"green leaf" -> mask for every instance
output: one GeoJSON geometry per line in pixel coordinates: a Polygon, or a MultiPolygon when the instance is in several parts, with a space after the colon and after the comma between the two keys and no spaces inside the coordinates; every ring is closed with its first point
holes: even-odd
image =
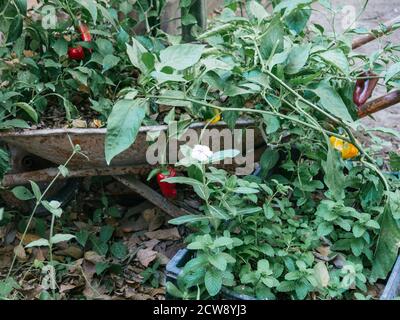
{"type": "Polygon", "coordinates": [[[169,177],[171,178],[166,178],[161,181],[163,182],[181,184],[186,184],[192,186],[192,187],[197,186],[203,186],[203,183],[202,183],[195,179],[186,177],[169,177]]]}
{"type": "Polygon", "coordinates": [[[390,166],[392,170],[396,171],[400,171],[400,155],[399,155],[394,152],[390,152],[389,154],[390,158],[390,166]]]}
{"type": "Polygon", "coordinates": [[[103,60],[103,73],[111,69],[116,66],[120,62],[120,58],[115,56],[111,54],[109,54],[105,56],[103,60]]]}
{"type": "Polygon", "coordinates": [[[322,162],[322,166],[325,173],[324,181],[327,186],[335,199],[336,200],[342,200],[345,196],[344,192],[344,188],[345,178],[342,169],[340,159],[340,154],[329,144],[327,156],[327,160],[322,162]]]}
{"type": "Polygon", "coordinates": [[[24,247],[26,248],[36,247],[43,246],[50,246],[49,240],[41,238],[43,239],[39,239],[31,242],[24,247]]]}
{"type": "Polygon", "coordinates": [[[110,240],[114,232],[114,227],[113,227],[110,225],[105,225],[104,227],[103,225],[100,231],[99,237],[102,242],[106,242],[110,240]]]}
{"type": "Polygon", "coordinates": [[[264,114],[263,116],[264,122],[266,126],[266,133],[269,134],[275,133],[275,132],[279,130],[280,126],[280,121],[278,117],[271,115],[266,115],[264,114]]]}
{"type": "Polygon", "coordinates": [[[56,244],[62,242],[68,241],[75,238],[75,236],[70,234],[55,234],[55,235],[51,237],[51,242],[52,244],[56,244]]]}
{"type": "Polygon", "coordinates": [[[285,22],[289,29],[296,34],[298,34],[302,32],[306,26],[308,21],[309,21],[311,14],[311,9],[307,8],[305,9],[299,9],[295,10],[288,15],[285,19],[285,22]]]}
{"type": "Polygon", "coordinates": [[[30,190],[23,186],[18,186],[12,189],[13,196],[14,195],[17,199],[24,201],[32,199],[36,198],[35,197],[31,192],[30,190]]]}
{"type": "Polygon", "coordinates": [[[353,235],[357,238],[358,238],[362,237],[366,230],[365,227],[359,224],[354,224],[352,229],[353,233],[353,235]]]}
{"type": "Polygon", "coordinates": [[[61,203],[57,201],[53,201],[55,200],[49,202],[45,200],[44,199],[41,203],[46,209],[57,217],[61,217],[62,213],[61,203]]]}
{"type": "Polygon", "coordinates": [[[397,130],[391,128],[381,127],[374,127],[376,128],[367,129],[367,131],[376,131],[381,132],[386,134],[391,135],[395,137],[400,139],[400,132],[397,130]]]}
{"type": "Polygon", "coordinates": [[[209,217],[196,215],[185,215],[169,220],[168,223],[175,225],[179,225],[184,224],[197,222],[202,221],[208,221],[209,219],[209,217]]]}
{"type": "Polygon", "coordinates": [[[397,258],[400,245],[400,230],[399,223],[393,218],[393,214],[390,208],[390,205],[387,205],[382,215],[380,222],[381,229],[377,243],[372,264],[371,278],[374,282],[378,279],[385,279],[391,270],[397,258]]]}
{"type": "Polygon", "coordinates": [[[233,192],[240,194],[255,194],[261,192],[257,189],[248,187],[238,187],[234,189],[233,192]]]}
{"type": "Polygon", "coordinates": [[[279,160],[279,152],[270,148],[269,148],[265,150],[260,159],[261,173],[260,173],[262,177],[266,177],[271,169],[275,167],[279,160]]]}
{"type": "Polygon", "coordinates": [[[254,0],[250,0],[252,1],[247,2],[247,10],[250,14],[250,16],[252,16],[257,19],[260,24],[262,21],[263,20],[269,16],[268,12],[266,10],[261,4],[254,0]]]}
{"type": "Polygon", "coordinates": [[[0,123],[0,129],[6,129],[19,128],[23,129],[30,128],[29,124],[27,124],[24,120],[20,119],[10,119],[12,120],[7,120],[0,123]]]}
{"type": "Polygon", "coordinates": [[[28,104],[24,102],[19,102],[14,104],[16,105],[16,106],[25,111],[28,116],[36,123],[38,122],[38,115],[36,111],[33,107],[28,104]]]}
{"type": "Polygon", "coordinates": [[[60,165],[58,168],[58,169],[62,175],[63,177],[67,177],[69,175],[69,171],[68,168],[63,165],[60,165]]]}
{"type": "Polygon", "coordinates": [[[210,215],[214,218],[225,220],[229,220],[230,218],[230,217],[224,209],[220,207],[209,205],[208,208],[210,215]]]}
{"type": "Polygon", "coordinates": [[[209,256],[208,255],[208,260],[213,266],[222,271],[225,271],[227,266],[227,262],[223,256],[218,254],[217,255],[209,256]]]}
{"type": "Polygon", "coordinates": [[[94,24],[96,24],[97,18],[97,8],[96,1],[92,0],[75,0],[78,4],[85,8],[90,14],[92,18],[94,24]]]}
{"type": "Polygon", "coordinates": [[[160,58],[162,66],[168,66],[173,68],[176,70],[183,70],[188,68],[192,66],[197,63],[200,59],[202,54],[205,47],[204,45],[190,44],[180,44],[178,45],[170,46],[160,52],[160,58]]]}
{"type": "Polygon", "coordinates": [[[42,195],[41,191],[39,187],[36,183],[36,182],[30,180],[31,188],[36,199],[37,200],[39,200],[40,199],[42,195]]]}
{"type": "Polygon", "coordinates": [[[228,237],[219,237],[214,240],[214,246],[216,247],[220,247],[229,246],[233,244],[233,239],[228,237]]]}
{"type": "Polygon", "coordinates": [[[52,46],[52,47],[59,57],[66,55],[68,51],[68,42],[63,38],[61,38],[54,42],[54,43],[52,46]]]}
{"type": "Polygon", "coordinates": [[[349,64],[346,56],[341,49],[335,49],[331,50],[320,53],[319,56],[325,61],[330,64],[334,66],[339,70],[345,75],[349,75],[350,71],[349,64]]]}
{"type": "Polygon", "coordinates": [[[261,54],[265,60],[269,60],[271,53],[276,54],[282,52],[284,48],[283,41],[284,33],[284,29],[279,17],[275,17],[271,22],[268,28],[264,33],[260,41],[260,48],[261,54]]]}
{"type": "Polygon", "coordinates": [[[110,267],[109,263],[105,262],[97,262],[95,265],[95,270],[97,275],[100,275],[106,270],[110,267]]]}
{"type": "Polygon", "coordinates": [[[84,247],[85,246],[89,236],[89,234],[88,230],[84,229],[81,229],[76,235],[76,239],[79,244],[84,247]]]}
{"type": "Polygon", "coordinates": [[[324,109],[341,119],[350,122],[354,122],[347,108],[342,99],[335,89],[326,82],[321,82],[318,86],[314,91],[320,99],[320,103],[324,109]]]}
{"type": "Polygon", "coordinates": [[[10,25],[8,32],[7,43],[16,41],[21,35],[23,30],[23,18],[21,15],[17,15],[13,20],[10,25]]]}
{"type": "Polygon", "coordinates": [[[134,143],[140,127],[145,115],[146,108],[148,104],[147,100],[143,99],[138,99],[134,100],[119,100],[114,106],[108,120],[107,131],[105,142],[105,155],[108,166],[115,156],[129,148],[134,143]]]}
{"type": "Polygon", "coordinates": [[[397,62],[389,67],[386,73],[385,78],[385,83],[386,83],[394,77],[398,75],[400,72],[400,62],[397,62]]]}
{"type": "Polygon", "coordinates": [[[333,225],[327,222],[323,222],[318,225],[317,232],[318,236],[326,236],[330,234],[333,230],[333,225]]]}
{"type": "Polygon", "coordinates": [[[305,44],[301,45],[295,45],[291,50],[289,54],[287,59],[287,63],[285,67],[285,72],[288,74],[295,74],[301,71],[302,69],[306,64],[309,57],[311,46],[311,44],[305,44]]]}
{"type": "Polygon", "coordinates": [[[2,180],[4,176],[11,168],[10,161],[10,157],[9,153],[5,150],[1,148],[0,149],[0,181],[2,180]]]}
{"type": "Polygon", "coordinates": [[[168,281],[166,284],[166,288],[167,292],[173,296],[174,297],[179,298],[183,298],[183,294],[172,282],[168,281]]]}
{"type": "Polygon", "coordinates": [[[118,259],[122,260],[122,259],[126,258],[127,254],[127,249],[126,245],[121,242],[116,242],[111,246],[110,250],[113,256],[118,259]]]}
{"type": "Polygon", "coordinates": [[[132,45],[127,45],[127,52],[130,60],[134,67],[138,68],[142,73],[146,73],[147,69],[143,61],[142,60],[142,55],[148,51],[144,48],[142,44],[134,38],[132,38],[132,45]]]}
{"type": "Polygon", "coordinates": [[[27,10],[27,0],[15,0],[15,3],[18,9],[20,14],[24,16],[26,16],[27,10]]]}
{"type": "Polygon", "coordinates": [[[220,271],[216,269],[211,269],[206,272],[204,280],[205,284],[205,286],[210,296],[216,296],[219,292],[221,290],[222,284],[223,275],[222,271],[220,271]]]}

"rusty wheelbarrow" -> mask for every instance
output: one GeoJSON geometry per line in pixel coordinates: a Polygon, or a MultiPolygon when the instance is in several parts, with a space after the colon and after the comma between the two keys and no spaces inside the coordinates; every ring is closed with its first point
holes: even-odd
{"type": "MultiPolygon", "coordinates": [[[[63,165],[72,153],[71,143],[80,146],[85,156],[78,154],[68,163],[69,174],[67,178],[77,178],[93,176],[111,176],[172,216],[182,215],[182,210],[164,198],[155,191],[135,177],[149,173],[156,165],[148,163],[146,156],[150,143],[147,139],[148,134],[153,132],[166,132],[168,128],[165,124],[157,126],[142,126],[133,145],[113,159],[109,167],[105,161],[104,150],[106,129],[82,129],[78,128],[64,129],[47,129],[0,132],[0,141],[6,144],[10,152],[12,169],[4,178],[1,184],[5,187],[26,184],[31,180],[37,182],[45,183],[52,180],[58,173],[58,165],[63,165]]],[[[228,129],[226,123],[221,121],[208,127],[208,134],[205,138],[211,142],[210,148],[214,151],[222,150],[237,145],[238,141],[226,141],[226,133],[231,132],[234,139],[243,134],[245,129],[254,129],[254,139],[249,150],[246,140],[239,137],[239,144],[247,148],[246,152],[251,154],[257,162],[266,146],[260,131],[253,119],[238,119],[234,130],[228,129]]],[[[23,204],[15,200],[9,191],[3,191],[2,197],[9,204],[19,206],[23,204]]],[[[200,136],[205,123],[197,122],[188,127],[200,136]]],[[[178,141],[176,148],[178,149],[186,141],[178,141]]],[[[225,167],[232,169],[237,166],[233,164],[225,167]]]]}

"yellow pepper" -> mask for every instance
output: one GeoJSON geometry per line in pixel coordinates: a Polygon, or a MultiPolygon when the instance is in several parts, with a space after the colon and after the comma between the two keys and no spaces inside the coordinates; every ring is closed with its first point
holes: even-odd
{"type": "Polygon", "coordinates": [[[221,119],[221,114],[219,113],[217,113],[213,118],[205,120],[208,122],[210,122],[210,124],[214,124],[220,121],[221,119]]]}
{"type": "Polygon", "coordinates": [[[359,155],[359,151],[353,144],[343,141],[342,139],[331,136],[330,138],[330,142],[333,147],[337,150],[341,152],[342,158],[346,160],[351,159],[359,155]]]}

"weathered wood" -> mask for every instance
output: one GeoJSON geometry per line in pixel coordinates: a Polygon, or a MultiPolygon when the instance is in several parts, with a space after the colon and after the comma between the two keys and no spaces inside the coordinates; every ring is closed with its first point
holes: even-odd
{"type": "MultiPolygon", "coordinates": [[[[138,166],[110,167],[95,168],[75,170],[69,170],[69,173],[67,177],[60,175],[59,179],[74,178],[78,177],[101,176],[111,176],[120,175],[135,174],[142,175],[150,172],[153,167],[149,165],[140,165],[138,166]]],[[[58,168],[46,168],[46,169],[31,171],[20,173],[16,173],[6,174],[3,179],[1,183],[3,187],[10,187],[16,185],[22,185],[27,183],[31,180],[37,182],[47,182],[52,180],[59,172],[58,168]]]]}
{"type": "Polygon", "coordinates": [[[377,29],[371,31],[370,34],[363,36],[360,37],[355,39],[352,44],[352,49],[356,49],[368,43],[377,39],[378,38],[383,36],[388,33],[392,31],[395,24],[399,24],[400,22],[400,16],[397,16],[397,17],[383,24],[386,26],[386,30],[382,31],[377,29]]]}
{"type": "Polygon", "coordinates": [[[115,179],[141,196],[146,199],[153,204],[172,217],[178,217],[183,215],[190,214],[190,212],[176,206],[169,201],[158,193],[152,189],[147,185],[139,180],[131,176],[114,176],[115,179]]]}
{"type": "Polygon", "coordinates": [[[396,104],[400,102],[400,90],[396,90],[376,99],[373,100],[361,106],[358,112],[359,117],[362,118],[377,112],[383,110],[396,104]]]}

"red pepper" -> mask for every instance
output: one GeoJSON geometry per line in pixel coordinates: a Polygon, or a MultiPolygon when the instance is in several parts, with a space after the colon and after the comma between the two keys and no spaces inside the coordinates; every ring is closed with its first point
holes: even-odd
{"type": "Polygon", "coordinates": [[[373,77],[370,79],[361,79],[357,80],[353,95],[353,100],[355,104],[359,107],[365,104],[366,102],[371,96],[379,80],[376,74],[370,71],[366,72],[365,72],[360,76],[365,78],[369,77],[373,77]]]}
{"type": "Polygon", "coordinates": [[[176,171],[172,168],[168,168],[168,172],[163,171],[157,174],[157,181],[162,193],[164,197],[169,198],[176,198],[177,195],[176,184],[166,182],[162,182],[163,179],[170,177],[175,177],[176,175],[176,171]]]}
{"type": "Polygon", "coordinates": [[[82,46],[79,46],[75,47],[70,47],[68,50],[68,55],[69,59],[74,60],[83,60],[85,56],[84,51],[82,46]]]}
{"type": "Polygon", "coordinates": [[[91,35],[89,31],[89,29],[87,25],[83,23],[80,23],[78,27],[78,31],[80,32],[82,41],[89,42],[91,42],[91,35]]]}

